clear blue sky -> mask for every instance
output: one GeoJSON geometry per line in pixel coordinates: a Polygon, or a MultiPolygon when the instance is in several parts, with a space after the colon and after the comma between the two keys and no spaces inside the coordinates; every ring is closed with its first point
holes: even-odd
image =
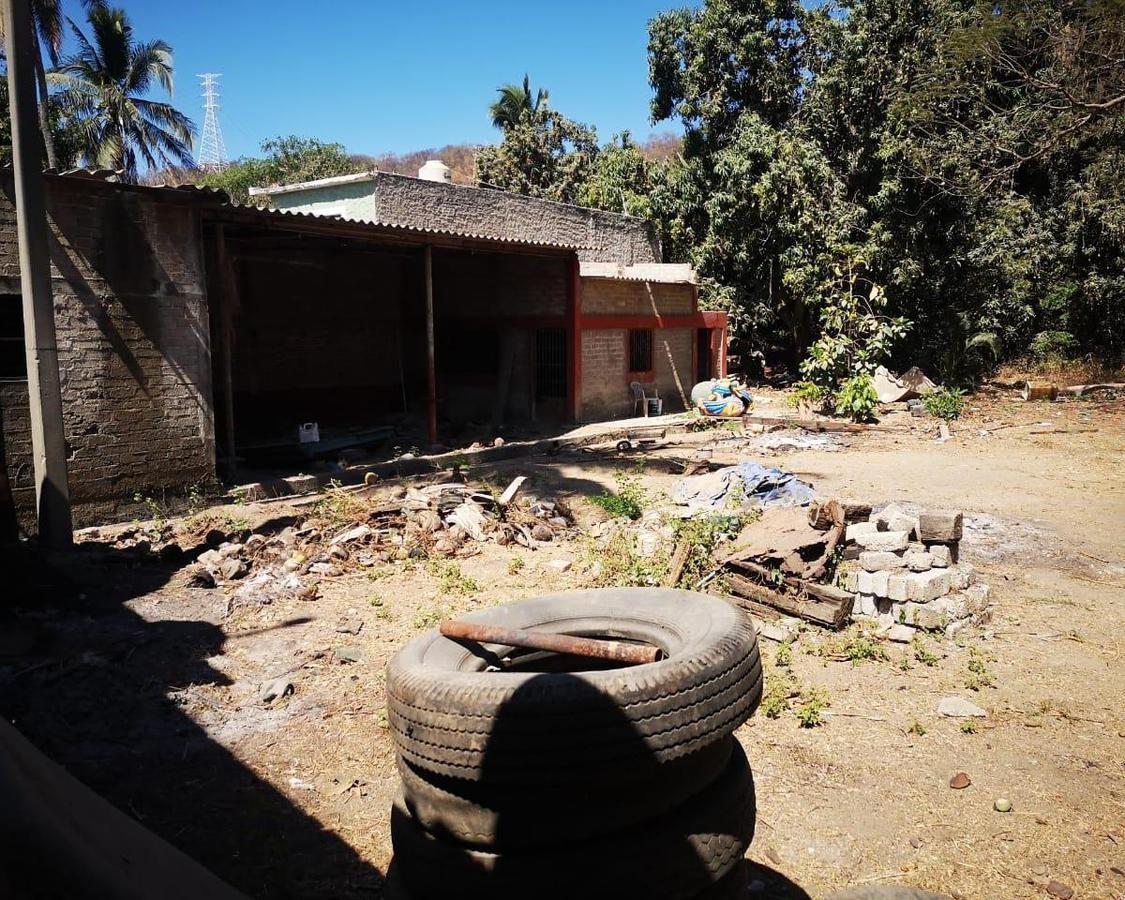
{"type": "MultiPolygon", "coordinates": [[[[669,122],[650,127],[646,52],[648,20],[660,11],[684,5],[683,0],[577,0],[567,3],[490,0],[475,3],[435,1],[390,3],[332,0],[311,3],[292,0],[196,0],[190,4],[160,0],[114,0],[128,10],[138,39],[163,38],[175,49],[176,105],[202,127],[203,115],[197,72],[221,72],[222,128],[229,157],[256,153],[263,138],[294,133],[342,143],[353,153],[402,152],[460,142],[484,143],[498,139],[486,115],[498,84],[519,80],[527,70],[534,85],[550,89],[552,106],[573,119],[596,126],[602,143],[626,128],[640,140],[652,132],[677,130],[669,122]]],[[[65,11],[80,22],[80,0],[64,0],[65,11]]]]}

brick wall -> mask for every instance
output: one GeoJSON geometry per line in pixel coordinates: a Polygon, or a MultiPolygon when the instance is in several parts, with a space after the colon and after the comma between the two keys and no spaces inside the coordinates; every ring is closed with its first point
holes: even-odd
{"type": "Polygon", "coordinates": [[[686,315],[694,312],[694,289],[692,285],[682,284],[663,284],[599,278],[583,278],[582,283],[582,315],[686,315]]]}
{"type": "Polygon", "coordinates": [[[30,419],[26,381],[1,381],[0,386],[0,421],[2,419],[5,460],[21,527],[28,529],[34,524],[34,481],[32,465],[30,419]]]}
{"type": "MultiPolygon", "coordinates": [[[[134,493],[160,496],[183,494],[191,484],[215,478],[209,337],[197,221],[190,208],[101,183],[74,178],[53,178],[46,181],[51,234],[52,277],[71,493],[77,525],[108,518],[130,506],[134,493]]],[[[10,176],[0,192],[0,290],[19,291],[19,266],[10,176]]],[[[2,393],[5,417],[16,410],[15,442],[13,473],[20,479],[31,467],[18,433],[20,394],[27,398],[25,382],[7,385],[2,393]]],[[[26,512],[28,492],[20,492],[26,512]]]]}
{"type": "MultiPolygon", "coordinates": [[[[628,333],[626,329],[593,329],[585,328],[582,339],[582,399],[580,418],[585,421],[616,418],[634,415],[627,368],[627,347],[628,333]]],[[[689,396],[693,381],[693,345],[695,330],[690,328],[654,329],[653,356],[653,371],[651,379],[638,379],[650,386],[654,385],[664,401],[663,408],[665,413],[681,411],[686,408],[681,396],[681,387],[684,394],[689,396]]]]}

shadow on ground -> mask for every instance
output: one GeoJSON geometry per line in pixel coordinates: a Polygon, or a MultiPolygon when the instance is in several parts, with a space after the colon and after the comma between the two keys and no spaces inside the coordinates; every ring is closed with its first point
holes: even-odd
{"type": "MultiPolygon", "coordinates": [[[[148,622],[125,604],[164,585],[191,557],[169,564],[141,564],[109,549],[77,550],[63,557],[47,558],[24,546],[0,550],[0,568],[7,580],[0,608],[0,713],[44,753],[125,812],[248,895],[261,898],[343,898],[380,896],[383,874],[214,741],[178,705],[175,698],[199,685],[230,683],[208,660],[222,653],[225,641],[214,599],[177,604],[164,621],[148,622]]],[[[30,896],[50,896],[48,871],[30,896]]]]}

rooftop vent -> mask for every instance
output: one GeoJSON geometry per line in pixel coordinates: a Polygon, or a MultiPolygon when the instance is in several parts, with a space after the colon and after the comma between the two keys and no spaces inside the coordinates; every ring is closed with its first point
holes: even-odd
{"type": "Polygon", "coordinates": [[[440,160],[429,160],[419,169],[418,176],[420,179],[438,182],[451,182],[451,169],[440,160]]]}

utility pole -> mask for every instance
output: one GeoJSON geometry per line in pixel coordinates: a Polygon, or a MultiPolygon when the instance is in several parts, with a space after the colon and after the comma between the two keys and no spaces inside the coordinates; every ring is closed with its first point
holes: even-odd
{"type": "Polygon", "coordinates": [[[198,76],[202,81],[205,116],[204,126],[201,134],[196,162],[201,170],[208,171],[221,171],[226,163],[226,150],[218,119],[218,110],[220,106],[218,101],[219,93],[217,82],[222,73],[205,73],[198,76]]]}
{"type": "Polygon", "coordinates": [[[71,546],[73,538],[51,280],[41,149],[41,136],[38,125],[30,0],[0,0],[4,16],[10,105],[14,180],[33,459],[39,539],[46,546],[55,550],[71,546]]]}

